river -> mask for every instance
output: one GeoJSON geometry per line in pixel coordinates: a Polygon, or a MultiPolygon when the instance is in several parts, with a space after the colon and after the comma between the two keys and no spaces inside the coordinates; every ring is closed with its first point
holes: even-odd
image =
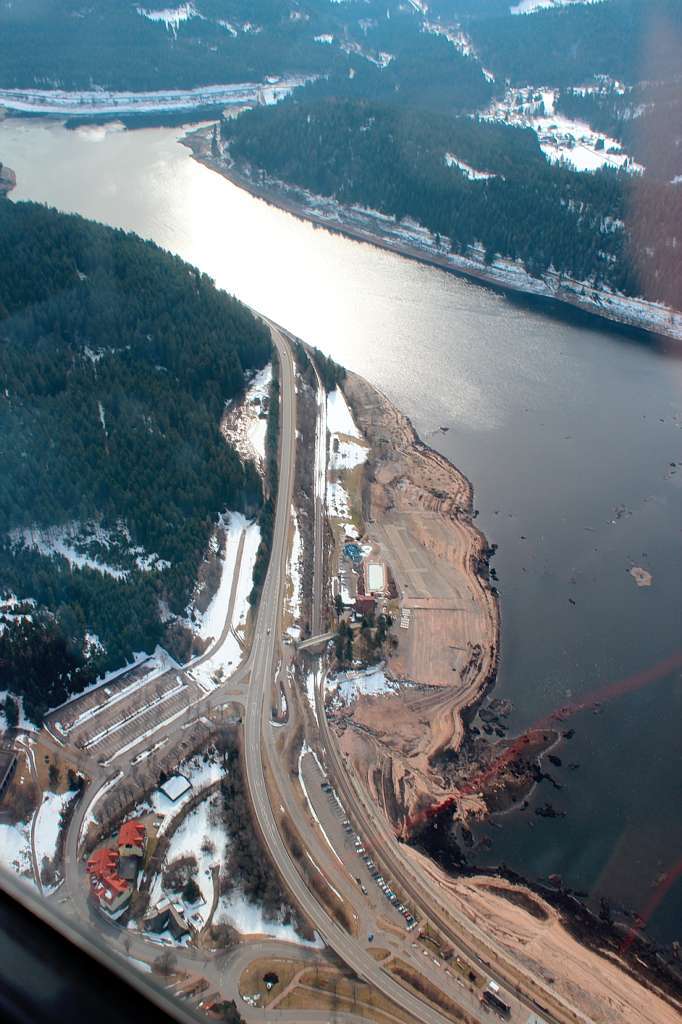
{"type": "MultiPolygon", "coordinates": [[[[552,771],[563,790],[540,784],[527,811],[508,814],[487,830],[493,848],[474,857],[478,864],[504,863],[531,879],[559,873],[567,885],[639,910],[647,906],[662,875],[682,858],[681,694],[679,671],[665,670],[665,661],[679,651],[682,616],[682,360],[657,344],[564,314],[556,317],[482,286],[313,226],[254,198],[190,158],[177,130],[67,132],[55,122],[8,120],[0,124],[0,159],[18,173],[13,200],[34,199],[140,233],[197,265],[228,290],[379,386],[413,421],[421,436],[453,461],[473,482],[480,526],[499,549],[494,561],[500,580],[503,656],[495,694],[513,701],[512,730],[522,730],[555,709],[614,683],[626,685],[599,709],[576,713],[566,725],[577,732],[560,750],[563,766],[552,771]],[[535,805],[549,799],[567,817],[551,820],[533,815],[535,805]],[[638,587],[629,570],[635,564],[653,574],[651,587],[638,587]]],[[[677,881],[652,915],[647,932],[661,943],[681,938],[682,881],[677,881]]]]}

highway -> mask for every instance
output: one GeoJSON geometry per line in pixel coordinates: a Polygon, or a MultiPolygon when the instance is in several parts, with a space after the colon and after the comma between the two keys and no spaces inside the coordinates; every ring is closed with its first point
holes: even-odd
{"type": "MultiPolygon", "coordinates": [[[[81,752],[81,763],[91,778],[69,826],[64,845],[64,881],[58,897],[70,914],[92,927],[93,915],[87,899],[87,884],[79,857],[80,835],[86,817],[116,774],[127,769],[136,750],[181,733],[192,721],[229,701],[244,706],[244,754],[245,776],[255,824],[292,900],[331,949],[358,976],[423,1024],[447,1024],[451,1019],[399,983],[369,953],[364,927],[369,923],[379,939],[382,929],[376,912],[363,903],[357,905],[363,919],[359,937],[342,929],[311,889],[280,834],[273,808],[285,803],[295,825],[302,825],[293,790],[299,785],[278,758],[271,721],[272,689],[281,648],[281,622],[287,578],[288,541],[296,462],[296,404],[295,367],[291,346],[279,326],[267,321],[280,361],[280,445],[279,480],[270,562],[260,600],[250,654],[224,684],[189,704],[178,721],[160,726],[151,740],[140,737],[140,743],[120,757],[113,756],[107,768],[81,752]]],[[[404,855],[389,826],[348,775],[326,721],[322,698],[318,696],[317,714],[327,766],[357,829],[362,833],[404,897],[410,897],[419,916],[432,921],[453,944],[474,962],[480,952],[492,950],[492,943],[463,917],[457,917],[436,898],[432,881],[423,877],[404,855]]],[[[319,385],[316,459],[313,633],[320,633],[323,586],[326,458],[325,394],[319,385]]],[[[175,952],[190,970],[202,970],[213,980],[226,982],[229,969],[233,992],[239,983],[228,957],[218,971],[218,957],[179,948],[175,952]]],[[[462,992],[460,1000],[464,1020],[489,1020],[471,992],[462,992]]],[[[153,960],[161,951],[142,936],[131,934],[132,952],[142,960],[153,960]]],[[[329,852],[321,835],[308,829],[306,837],[317,864],[328,862],[329,852]]],[[[121,951],[121,930],[98,920],[99,929],[106,941],[121,951]]],[[[539,997],[542,1004],[556,1006],[557,1000],[534,980],[523,989],[539,997]]],[[[516,976],[503,955],[503,964],[489,974],[514,992],[505,976],[516,976]]],[[[244,1005],[242,1012],[250,1019],[262,1018],[264,1013],[244,1005]]],[[[577,1014],[565,1010],[556,1020],[579,1021],[577,1014]]],[[[523,1024],[534,1006],[525,999],[523,1024]]],[[[225,628],[212,650],[218,649],[228,636],[225,628]]],[[[440,983],[453,1001],[452,983],[440,983]]],[[[327,1011],[320,1011],[316,1019],[329,1020],[327,1011]]],[[[434,973],[430,963],[423,966],[426,975],[434,973]]],[[[352,893],[357,904],[359,890],[352,893]]],[[[359,1019],[347,1014],[343,1020],[359,1019]]],[[[404,935],[400,942],[409,947],[404,935]]]]}
{"type": "Polygon", "coordinates": [[[270,689],[274,675],[274,663],[285,584],[289,515],[294,485],[296,424],[294,366],[290,347],[277,328],[270,325],[280,361],[281,420],[280,425],[280,467],[275,526],[270,564],[261,597],[256,632],[251,655],[251,683],[249,688],[245,720],[244,750],[247,784],[256,820],[266,847],[296,905],[301,909],[324,940],[354,972],[425,1024],[446,1024],[447,1018],[407,991],[378,966],[366,950],[365,945],[339,927],[320,904],[299,873],[277,828],[265,780],[263,752],[270,744],[263,734],[270,730],[270,689]]]}

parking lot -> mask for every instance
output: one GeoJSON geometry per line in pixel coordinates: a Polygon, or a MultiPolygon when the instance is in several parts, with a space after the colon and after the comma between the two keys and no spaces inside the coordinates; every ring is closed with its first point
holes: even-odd
{"type": "Polygon", "coordinates": [[[131,752],[142,740],[152,742],[154,733],[167,723],[181,718],[200,695],[198,687],[165,652],[159,652],[51,713],[46,720],[47,729],[59,741],[96,758],[101,764],[107,764],[115,757],[131,752]]]}
{"type": "Polygon", "coordinates": [[[351,876],[367,898],[378,911],[385,915],[393,925],[411,931],[417,923],[408,906],[403,903],[398,892],[393,890],[390,879],[385,879],[373,859],[371,850],[367,848],[361,835],[355,831],[340,800],[328,779],[312,756],[306,755],[303,764],[306,787],[310,801],[323,829],[351,876]]]}

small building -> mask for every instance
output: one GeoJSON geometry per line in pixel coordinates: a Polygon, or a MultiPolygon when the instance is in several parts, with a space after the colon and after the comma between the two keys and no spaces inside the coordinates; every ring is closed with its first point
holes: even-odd
{"type": "Polygon", "coordinates": [[[183,915],[178,913],[177,909],[165,895],[146,916],[144,922],[144,930],[158,935],[168,930],[176,941],[191,930],[183,915]]]}
{"type": "Polygon", "coordinates": [[[385,574],[384,565],[380,563],[369,563],[367,570],[367,582],[366,591],[369,593],[376,593],[383,594],[385,589],[385,574]]]}
{"type": "Polygon", "coordinates": [[[355,605],[355,611],[358,616],[373,615],[376,610],[376,602],[374,597],[370,595],[362,595],[360,594],[356,596],[355,605]]]}
{"type": "Polygon", "coordinates": [[[176,774],[171,776],[158,788],[173,802],[177,801],[181,796],[191,788],[191,783],[186,777],[180,774],[176,774]]]}
{"type": "Polygon", "coordinates": [[[140,820],[131,820],[124,823],[119,830],[118,845],[118,852],[120,857],[143,857],[146,844],[146,827],[140,820]]]}

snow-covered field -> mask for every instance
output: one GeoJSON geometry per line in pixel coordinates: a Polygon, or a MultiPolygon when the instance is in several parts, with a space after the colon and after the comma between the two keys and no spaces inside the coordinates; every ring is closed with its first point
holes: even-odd
{"type": "Polygon", "coordinates": [[[356,700],[360,695],[378,695],[386,693],[394,693],[398,688],[397,684],[386,678],[382,666],[375,666],[366,670],[355,672],[346,672],[325,680],[325,691],[334,695],[332,701],[334,705],[334,697],[344,704],[349,704],[356,700]]]}
{"type": "Polygon", "coordinates": [[[464,173],[469,180],[487,180],[496,177],[495,173],[477,170],[467,163],[459,159],[452,153],[446,151],[445,158],[445,162],[448,167],[455,167],[464,173]]]}
{"type": "Polygon", "coordinates": [[[323,943],[317,936],[314,942],[309,942],[300,937],[292,924],[285,924],[278,920],[267,920],[261,906],[249,903],[239,891],[235,890],[231,894],[220,897],[213,920],[215,924],[228,923],[242,935],[262,935],[283,941],[316,948],[323,948],[323,943]]]}
{"type": "Polygon", "coordinates": [[[327,395],[327,429],[330,434],[344,435],[348,437],[360,439],[361,435],[353,419],[349,406],[341,389],[337,387],[327,395]]]}
{"type": "Polygon", "coordinates": [[[276,80],[268,80],[263,83],[242,83],[207,85],[191,89],[141,92],[113,91],[97,88],[84,91],[72,92],[56,89],[0,89],[0,105],[12,110],[66,116],[102,115],[116,113],[141,113],[159,111],[181,110],[210,105],[238,105],[262,102],[271,106],[314,77],[294,75],[276,80]]]}
{"type": "Polygon", "coordinates": [[[351,514],[350,499],[347,492],[340,482],[327,482],[326,498],[327,510],[330,517],[351,521],[351,514]]]}
{"type": "Polygon", "coordinates": [[[298,524],[298,518],[292,505],[291,512],[293,527],[293,534],[291,551],[288,563],[288,574],[291,585],[291,590],[287,600],[288,610],[296,624],[301,616],[302,582],[302,539],[298,524]]]}
{"type": "Polygon", "coordinates": [[[590,4],[603,2],[603,0],[520,0],[514,5],[510,6],[510,14],[515,15],[530,14],[542,10],[578,4],[590,4]]]}
{"type": "Polygon", "coordinates": [[[60,819],[62,813],[73,799],[78,795],[76,791],[68,791],[62,794],[56,794],[50,791],[44,794],[43,801],[36,814],[34,830],[35,851],[38,865],[41,866],[45,857],[50,861],[54,860],[60,826],[60,819]]]}
{"type": "Polygon", "coordinates": [[[198,870],[195,880],[201,892],[201,900],[194,906],[184,905],[186,917],[196,928],[201,929],[206,923],[211,910],[214,898],[214,885],[213,868],[219,868],[224,861],[227,838],[220,816],[221,795],[215,794],[200,802],[186,817],[172,836],[165,860],[166,866],[181,857],[190,856],[196,857],[198,870]]]}
{"type": "MultiPolygon", "coordinates": [[[[237,637],[237,631],[243,633],[250,607],[249,598],[253,585],[253,572],[260,541],[260,528],[257,523],[249,522],[244,531],[244,542],[238,577],[235,586],[235,597],[229,632],[223,642],[211,656],[190,668],[189,672],[205,691],[215,688],[220,680],[225,679],[230,676],[242,659],[242,648],[237,637]]],[[[227,621],[234,568],[233,564],[229,587],[222,579],[216,598],[219,602],[213,609],[209,606],[213,628],[217,629],[218,625],[227,621]]],[[[218,638],[222,630],[217,633],[218,638]]]]}
{"type": "Polygon", "coordinates": [[[32,873],[31,848],[31,820],[16,825],[0,824],[0,864],[7,869],[19,874],[32,873]]]}
{"type": "Polygon", "coordinates": [[[228,415],[223,430],[230,442],[243,458],[252,459],[262,471],[265,458],[265,447],[267,427],[267,416],[263,413],[270,393],[270,386],[272,379],[272,366],[269,364],[255,375],[236,414],[228,415]]]}
{"type": "MultiPolygon", "coordinates": [[[[352,414],[342,390],[337,387],[327,395],[326,410],[326,425],[329,435],[329,445],[328,468],[333,471],[349,470],[367,460],[368,448],[353,419],[352,414]]],[[[351,517],[350,499],[347,491],[341,482],[328,480],[326,486],[326,502],[328,514],[333,517],[350,521],[351,517]]]]}
{"type": "Polygon", "coordinates": [[[618,140],[593,130],[587,123],[570,119],[555,112],[557,90],[527,87],[507,90],[503,99],[495,101],[483,117],[531,128],[536,132],[541,149],[550,162],[564,161],[574,169],[583,172],[591,172],[606,166],[625,169],[633,173],[640,173],[645,169],[629,157],[618,140]]]}
{"type": "Polygon", "coordinates": [[[368,453],[367,447],[353,442],[336,438],[332,438],[329,463],[330,468],[334,470],[347,470],[361,464],[366,461],[368,453]]]}
{"type": "Polygon", "coordinates": [[[221,518],[220,529],[223,533],[225,542],[222,562],[220,583],[216,592],[205,611],[201,613],[194,611],[191,615],[191,624],[194,632],[204,639],[218,639],[226,622],[240,541],[242,536],[252,524],[240,513],[228,512],[221,518]]]}

